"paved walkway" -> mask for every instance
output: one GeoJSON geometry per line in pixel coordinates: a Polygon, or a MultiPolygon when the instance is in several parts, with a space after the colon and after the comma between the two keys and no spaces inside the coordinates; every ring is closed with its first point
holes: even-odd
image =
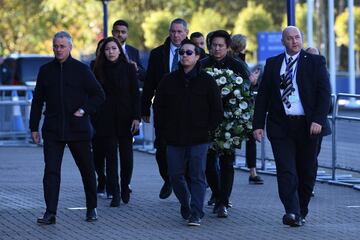
{"type": "Polygon", "coordinates": [[[92,223],[85,222],[84,195],[79,174],[69,152],[65,153],[62,170],[62,181],[58,213],[57,224],[48,226],[38,226],[35,219],[43,214],[44,208],[42,185],[43,160],[41,148],[0,148],[0,240],[15,239],[59,239],[63,240],[72,239],[173,239],[273,239],[359,239],[360,233],[360,192],[349,188],[319,183],[316,186],[316,196],[312,199],[306,225],[300,228],[291,228],[282,224],[281,220],[283,209],[277,194],[276,177],[263,175],[266,184],[257,186],[249,185],[247,181],[248,173],[241,171],[236,171],[235,181],[231,200],[234,206],[230,210],[228,219],[218,219],[211,212],[211,208],[205,208],[206,214],[200,227],[188,227],[179,214],[179,205],[173,194],[169,199],[163,200],[158,199],[158,193],[162,183],[158,173],[157,166],[153,155],[136,152],[132,185],[133,191],[129,204],[123,204],[118,208],[109,208],[109,200],[99,198],[98,205],[99,221],[92,223]]]}

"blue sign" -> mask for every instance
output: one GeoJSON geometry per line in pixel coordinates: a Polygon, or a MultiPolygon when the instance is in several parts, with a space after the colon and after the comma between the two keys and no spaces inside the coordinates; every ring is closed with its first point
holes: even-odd
{"type": "Polygon", "coordinates": [[[282,33],[280,32],[258,32],[257,34],[258,50],[258,63],[264,64],[267,58],[278,55],[279,54],[283,52],[284,52],[284,47],[281,42],[282,33]]]}

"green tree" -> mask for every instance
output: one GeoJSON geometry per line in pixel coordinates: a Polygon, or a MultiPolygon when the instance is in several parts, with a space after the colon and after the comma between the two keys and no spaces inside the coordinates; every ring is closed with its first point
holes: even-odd
{"type": "Polygon", "coordinates": [[[205,37],[208,33],[217,29],[224,29],[226,25],[227,21],[227,19],[224,15],[224,17],[220,14],[214,10],[212,9],[206,8],[208,9],[201,10],[194,13],[190,21],[190,33],[197,31],[202,32],[205,37]]]}
{"type": "MultiPolygon", "coordinates": [[[[347,8],[343,12],[336,17],[335,24],[334,28],[336,36],[336,42],[338,46],[345,45],[343,46],[349,47],[348,21],[349,17],[349,12],[347,8]]],[[[359,73],[360,69],[360,7],[354,7],[354,12],[353,10],[354,18],[354,25],[355,23],[354,32],[354,48],[356,52],[356,69],[359,73]]]]}
{"type": "Polygon", "coordinates": [[[237,34],[239,33],[244,34],[247,38],[247,50],[253,53],[252,60],[256,59],[257,41],[257,33],[263,31],[271,31],[275,30],[274,23],[273,25],[273,20],[270,13],[267,12],[262,5],[256,5],[249,4],[249,6],[245,8],[239,13],[237,18],[235,22],[235,26],[233,30],[233,34],[237,34]]]}
{"type": "Polygon", "coordinates": [[[169,33],[169,24],[172,20],[174,18],[171,12],[167,10],[157,10],[159,11],[154,11],[149,14],[144,20],[144,21],[141,26],[144,32],[145,44],[146,47],[150,49],[154,48],[162,44],[169,33]]]}
{"type": "Polygon", "coordinates": [[[40,6],[42,2],[41,0],[4,0],[0,2],[1,6],[1,12],[0,37],[0,55],[5,55],[9,54],[13,52],[27,52],[27,50],[33,48],[33,37],[32,31],[35,31],[36,27],[34,26],[40,17],[36,14],[42,10],[40,6]]]}
{"type": "MultiPolygon", "coordinates": [[[[349,45],[348,23],[349,15],[349,14],[348,10],[346,7],[345,11],[340,14],[336,19],[334,28],[336,36],[336,41],[337,45],[344,45],[348,47],[349,45]]],[[[354,7],[354,12],[355,32],[354,31],[355,40],[354,38],[355,45],[354,47],[356,51],[360,51],[360,7],[354,7]]]]}

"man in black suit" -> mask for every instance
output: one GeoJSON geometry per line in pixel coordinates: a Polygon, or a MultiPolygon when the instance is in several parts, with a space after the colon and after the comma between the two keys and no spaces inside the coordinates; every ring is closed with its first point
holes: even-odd
{"type": "Polygon", "coordinates": [[[60,187],[61,171],[61,164],[65,146],[68,145],[72,155],[80,171],[85,191],[87,212],[86,215],[86,221],[95,221],[97,217],[96,206],[97,208],[96,183],[95,171],[91,146],[91,141],[93,134],[93,129],[90,120],[90,114],[94,113],[99,105],[103,102],[105,98],[103,90],[88,67],[84,64],[72,58],[70,54],[72,47],[72,39],[69,33],[65,32],[59,32],[54,35],[53,42],[53,48],[55,59],[41,67],[38,76],[31,107],[30,120],[30,128],[33,140],[36,144],[40,143],[39,124],[44,104],[45,104],[44,118],[44,123],[42,127],[42,136],[44,140],[44,157],[45,167],[43,181],[44,194],[46,205],[46,211],[43,217],[37,219],[37,223],[46,225],[55,224],[60,187]]]}
{"type": "MultiPolygon", "coordinates": [[[[169,28],[169,35],[163,44],[151,51],[142,95],[141,111],[143,122],[150,123],[150,110],[155,92],[159,83],[166,74],[177,69],[179,60],[178,49],[180,46],[182,41],[187,37],[188,31],[187,23],[184,19],[177,18],[172,21],[169,28]]],[[[166,143],[163,136],[155,129],[155,133],[156,137],[154,145],[157,150],[156,153],[156,159],[159,169],[160,174],[164,182],[159,195],[160,199],[166,199],[171,195],[172,189],[169,177],[167,171],[166,148],[166,143]]]]}
{"type": "Polygon", "coordinates": [[[139,50],[136,48],[126,43],[126,42],[128,35],[128,31],[129,27],[128,23],[124,20],[118,20],[114,22],[112,30],[112,35],[119,40],[122,46],[125,55],[128,61],[134,65],[136,69],[139,83],[142,87],[142,83],[145,79],[146,72],[144,68],[141,63],[140,59],[139,50]]]}
{"type": "Polygon", "coordinates": [[[305,222],[305,218],[308,213],[308,206],[316,177],[317,153],[319,138],[331,132],[327,117],[330,104],[331,90],[325,60],[322,56],[307,54],[302,48],[302,36],[298,28],[289,25],[282,33],[282,42],[286,50],[286,52],[267,60],[262,81],[256,99],[253,126],[255,139],[259,141],[264,137],[264,129],[266,114],[267,112],[267,134],[271,144],[276,164],[279,195],[286,213],[283,217],[283,223],[293,227],[302,226],[305,222]]]}

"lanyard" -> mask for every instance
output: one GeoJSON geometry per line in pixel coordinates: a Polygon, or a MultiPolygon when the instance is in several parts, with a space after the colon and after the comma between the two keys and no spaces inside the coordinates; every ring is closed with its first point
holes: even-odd
{"type": "MultiPolygon", "coordinates": [[[[300,54],[299,54],[296,59],[292,60],[295,62],[292,64],[296,64],[295,68],[294,69],[291,73],[291,79],[293,79],[293,75],[294,75],[293,73],[295,72],[295,75],[298,67],[298,66],[297,62],[299,58],[300,54]]],[[[289,70],[289,62],[286,58],[285,56],[286,70],[285,72],[288,72],[289,70]]]]}

